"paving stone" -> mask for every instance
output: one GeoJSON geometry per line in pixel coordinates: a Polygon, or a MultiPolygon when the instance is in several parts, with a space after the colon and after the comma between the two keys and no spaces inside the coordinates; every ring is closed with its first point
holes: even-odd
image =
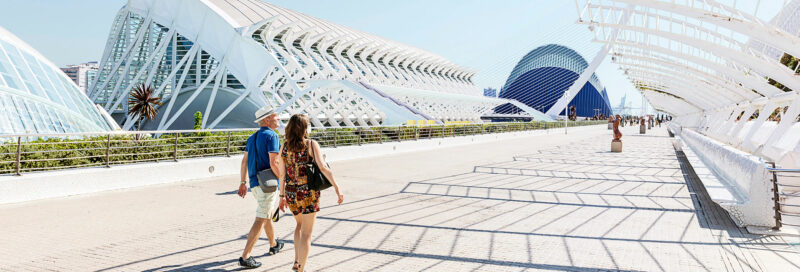
{"type": "MultiPolygon", "coordinates": [[[[723,211],[708,201],[676,153],[664,129],[654,129],[642,137],[631,130],[624,135],[624,153],[609,153],[610,132],[603,128],[565,137],[540,136],[332,164],[345,192],[346,204],[335,206],[333,190],[323,192],[322,209],[316,221],[308,266],[313,271],[792,271],[800,270],[800,253],[783,238],[752,235],[734,225],[723,211]]],[[[109,192],[85,196],[0,206],[0,271],[160,271],[235,270],[255,209],[252,197],[240,199],[235,195],[236,177],[109,192]]],[[[288,242],[282,253],[267,257],[268,246],[264,235],[252,254],[264,264],[262,271],[288,271],[293,261],[293,219],[287,214],[275,225],[278,238],[288,242]]]]}

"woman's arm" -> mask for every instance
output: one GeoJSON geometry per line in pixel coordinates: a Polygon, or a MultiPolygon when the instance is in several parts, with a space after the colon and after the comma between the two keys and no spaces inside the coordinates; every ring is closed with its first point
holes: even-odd
{"type": "Polygon", "coordinates": [[[283,197],[278,197],[280,198],[279,205],[279,209],[285,213],[285,208],[287,204],[285,195],[286,193],[285,189],[286,181],[286,176],[285,178],[286,172],[285,166],[283,160],[283,144],[280,145],[278,156],[275,162],[276,164],[277,176],[279,180],[279,196],[283,194],[283,197]]]}
{"type": "Polygon", "coordinates": [[[322,154],[321,149],[316,141],[311,140],[311,144],[314,152],[314,159],[317,165],[319,166],[320,170],[331,183],[335,190],[338,196],[338,202],[340,205],[343,201],[343,196],[338,185],[334,180],[334,176],[331,170],[325,162],[322,154]]]}
{"type": "Polygon", "coordinates": [[[333,174],[331,170],[325,162],[321,151],[317,142],[311,139],[311,144],[313,149],[314,159],[317,165],[325,176],[332,184],[336,188],[336,184],[334,180],[333,174]]]}

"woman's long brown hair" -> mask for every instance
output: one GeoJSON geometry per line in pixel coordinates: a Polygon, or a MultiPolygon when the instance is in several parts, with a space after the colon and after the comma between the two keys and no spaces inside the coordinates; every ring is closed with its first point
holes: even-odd
{"type": "Polygon", "coordinates": [[[285,129],[287,150],[294,152],[300,152],[306,149],[306,141],[309,137],[307,130],[309,126],[309,121],[308,117],[303,114],[294,114],[290,119],[285,129]]]}

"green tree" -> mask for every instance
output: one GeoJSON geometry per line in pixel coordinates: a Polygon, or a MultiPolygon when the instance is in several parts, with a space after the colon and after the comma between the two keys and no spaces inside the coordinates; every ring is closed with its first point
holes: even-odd
{"type": "Polygon", "coordinates": [[[199,111],[198,111],[194,113],[194,122],[193,129],[196,130],[201,130],[202,128],[202,113],[199,111]]]}

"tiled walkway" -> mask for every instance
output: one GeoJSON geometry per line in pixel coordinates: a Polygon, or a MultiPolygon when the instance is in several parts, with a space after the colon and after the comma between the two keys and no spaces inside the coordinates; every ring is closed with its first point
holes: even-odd
{"type": "MultiPolygon", "coordinates": [[[[609,153],[610,132],[603,128],[577,135],[550,135],[333,164],[341,183],[346,187],[346,204],[334,207],[332,192],[325,192],[315,231],[309,268],[314,271],[512,271],[543,270],[578,271],[613,270],[638,271],[800,271],[800,254],[782,238],[751,235],[734,226],[723,211],[708,201],[698,181],[692,178],[690,169],[679,160],[664,129],[654,129],[647,135],[637,135],[631,127],[624,130],[624,153],[609,153]]],[[[233,192],[236,179],[212,180],[0,207],[0,270],[121,271],[234,270],[254,209],[251,197],[240,201],[233,192]]],[[[257,259],[265,263],[263,270],[289,271],[293,256],[291,237],[294,220],[285,216],[276,227],[279,234],[290,243],[283,253],[271,257],[261,254],[267,250],[265,241],[256,247],[257,259]]]]}

